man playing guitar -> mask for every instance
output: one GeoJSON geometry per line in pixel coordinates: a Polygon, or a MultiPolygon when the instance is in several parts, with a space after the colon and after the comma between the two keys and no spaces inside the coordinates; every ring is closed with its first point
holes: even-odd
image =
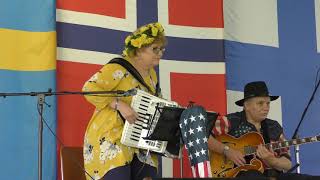
{"type": "Polygon", "coordinates": [[[276,100],[278,96],[270,96],[265,82],[260,81],[249,83],[245,86],[243,99],[236,102],[237,106],[243,106],[243,111],[241,112],[233,113],[219,119],[215,122],[215,126],[208,141],[208,146],[211,152],[211,164],[212,174],[214,177],[255,176],[277,176],[279,173],[288,171],[291,167],[291,163],[290,156],[288,152],[288,148],[281,148],[274,151],[263,144],[267,143],[281,141],[285,141],[283,130],[280,124],[276,121],[267,118],[270,107],[270,101],[276,100]],[[249,145],[253,145],[253,150],[248,160],[247,153],[249,145]],[[218,138],[223,136],[223,138],[218,138]]]}

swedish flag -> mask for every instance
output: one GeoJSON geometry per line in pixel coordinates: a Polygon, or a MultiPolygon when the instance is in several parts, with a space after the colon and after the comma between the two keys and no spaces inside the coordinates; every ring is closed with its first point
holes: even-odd
{"type": "MultiPolygon", "coordinates": [[[[11,0],[9,1],[1,1],[0,6],[0,93],[4,93],[13,92],[17,93],[24,92],[37,92],[46,91],[49,89],[55,90],[56,58],[55,6],[55,0],[11,0]]],[[[1,179],[37,179],[38,173],[38,130],[39,116],[37,106],[37,97],[33,96],[9,96],[5,98],[0,98],[0,140],[1,146],[0,153],[2,158],[2,162],[0,166],[1,172],[1,179]]],[[[43,178],[48,179],[56,179],[56,142],[54,137],[49,132],[48,128],[44,127],[43,138],[43,178]]],[[[45,97],[46,102],[51,107],[44,107],[43,117],[50,127],[55,131],[56,125],[56,104],[55,97],[45,97]]]]}

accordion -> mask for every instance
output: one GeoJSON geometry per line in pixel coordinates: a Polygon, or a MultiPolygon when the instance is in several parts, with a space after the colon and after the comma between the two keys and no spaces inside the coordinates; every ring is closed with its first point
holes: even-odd
{"type": "MultiPolygon", "coordinates": [[[[138,118],[135,123],[131,124],[126,121],[123,130],[121,139],[121,143],[128,146],[143,149],[149,150],[171,158],[181,158],[182,152],[181,132],[180,130],[179,123],[181,114],[184,109],[179,106],[176,102],[165,100],[150,94],[141,90],[136,89],[136,95],[134,95],[132,99],[131,106],[138,114],[138,118]]],[[[209,119],[210,115],[215,121],[217,113],[207,113],[209,119]]]]}

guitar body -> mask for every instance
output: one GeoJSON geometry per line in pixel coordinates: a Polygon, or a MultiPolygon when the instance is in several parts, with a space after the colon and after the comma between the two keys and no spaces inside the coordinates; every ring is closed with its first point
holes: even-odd
{"type": "MultiPolygon", "coordinates": [[[[256,158],[252,158],[249,163],[248,163],[243,166],[236,166],[231,160],[227,159],[224,155],[211,151],[210,160],[211,168],[213,177],[235,177],[240,171],[257,170],[263,173],[264,171],[263,165],[261,161],[260,160],[256,158]]],[[[244,147],[249,146],[257,146],[261,144],[264,144],[264,141],[261,135],[255,132],[250,132],[238,138],[235,138],[229,135],[223,135],[216,137],[217,140],[230,147],[231,148],[236,149],[243,153],[243,154],[247,154],[244,151],[244,147]]]]}

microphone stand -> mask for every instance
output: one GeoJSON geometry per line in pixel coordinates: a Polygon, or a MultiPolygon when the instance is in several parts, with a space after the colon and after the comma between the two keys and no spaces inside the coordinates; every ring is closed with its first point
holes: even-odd
{"type": "MultiPolygon", "coordinates": [[[[314,98],[316,92],[320,84],[320,79],[317,83],[315,88],[311,96],[307,105],[302,114],[301,118],[297,127],[296,128],[292,137],[292,139],[298,139],[299,137],[298,132],[303,120],[310,105],[314,98]]],[[[296,165],[291,168],[290,171],[293,171],[295,167],[296,169],[296,171],[299,175],[301,171],[300,170],[300,149],[299,145],[296,145],[294,146],[295,154],[296,165]]]]}
{"type": "Polygon", "coordinates": [[[45,103],[45,98],[46,96],[59,95],[77,95],[75,94],[82,95],[96,95],[107,94],[111,95],[115,97],[120,97],[131,96],[136,94],[136,90],[132,89],[127,91],[117,90],[119,91],[102,91],[82,92],[70,92],[66,91],[62,92],[54,92],[50,89],[49,88],[47,92],[40,92],[20,93],[0,93],[0,97],[15,96],[37,96],[38,100],[37,102],[37,106],[39,114],[38,135],[38,180],[42,180],[42,153],[43,133],[43,108],[44,104],[49,105],[45,103]]]}
{"type": "Polygon", "coordinates": [[[38,179],[41,180],[42,178],[42,153],[43,135],[43,116],[42,118],[43,112],[43,105],[45,102],[45,95],[43,94],[39,94],[37,95],[38,101],[39,120],[38,129],[39,127],[38,134],[38,179]]]}

